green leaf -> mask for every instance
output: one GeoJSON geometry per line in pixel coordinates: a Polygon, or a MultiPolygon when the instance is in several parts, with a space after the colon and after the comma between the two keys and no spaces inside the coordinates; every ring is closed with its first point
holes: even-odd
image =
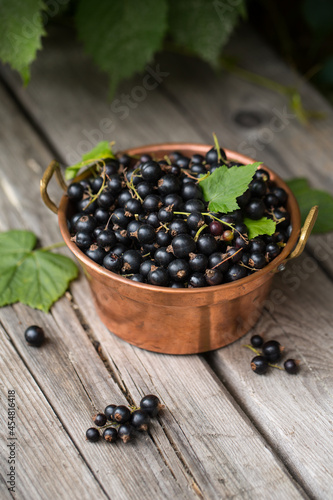
{"type": "Polygon", "coordinates": [[[30,65],[36,56],[37,50],[41,48],[41,38],[45,33],[42,20],[42,10],[46,8],[41,0],[0,0],[0,9],[1,13],[0,20],[0,59],[5,63],[9,63],[13,69],[17,70],[21,74],[24,84],[27,84],[30,78],[30,65]]]}
{"type": "Polygon", "coordinates": [[[82,160],[74,165],[67,167],[65,173],[65,177],[67,181],[74,178],[82,168],[94,162],[98,159],[115,158],[115,156],[112,150],[111,145],[108,141],[101,141],[90,151],[82,156],[82,160]]]}
{"type": "Polygon", "coordinates": [[[40,249],[33,250],[36,244],[36,238],[34,234],[28,231],[13,230],[0,234],[0,306],[20,302],[47,312],[51,306],[66,290],[70,281],[77,277],[78,271],[77,267],[72,260],[64,256],[40,249]]]}
{"type": "Polygon", "coordinates": [[[256,236],[265,234],[270,235],[274,234],[276,230],[276,222],[271,219],[264,217],[260,218],[262,219],[256,220],[251,219],[247,218],[244,218],[244,224],[247,226],[249,239],[255,238],[256,236]]]}
{"type": "Polygon", "coordinates": [[[322,190],[312,189],[306,179],[300,178],[297,178],[286,181],[288,185],[293,192],[298,202],[300,209],[303,224],[310,210],[313,206],[318,205],[319,209],[318,217],[312,232],[315,233],[324,233],[333,231],[333,196],[329,193],[322,190]]]}
{"type": "Polygon", "coordinates": [[[110,93],[113,94],[121,80],[132,76],[135,72],[142,71],[147,63],[151,60],[155,52],[160,49],[167,26],[167,5],[166,0],[146,0],[142,2],[135,0],[100,0],[96,3],[89,0],[80,0],[76,14],[76,23],[79,36],[88,52],[101,69],[111,77],[110,88],[110,93]]]}
{"type": "Polygon", "coordinates": [[[180,47],[189,51],[202,58],[209,63],[216,67],[218,66],[218,61],[222,47],[226,44],[235,26],[240,15],[244,15],[245,5],[245,1],[230,2],[230,0],[215,0],[211,1],[203,0],[169,0],[169,19],[170,31],[174,41],[180,47]]]}
{"type": "Polygon", "coordinates": [[[228,168],[224,165],[215,170],[212,174],[200,182],[200,185],[203,191],[205,201],[209,202],[209,211],[227,213],[239,208],[237,201],[237,198],[245,192],[261,162],[255,162],[255,163],[243,166],[235,166],[228,168]]]}

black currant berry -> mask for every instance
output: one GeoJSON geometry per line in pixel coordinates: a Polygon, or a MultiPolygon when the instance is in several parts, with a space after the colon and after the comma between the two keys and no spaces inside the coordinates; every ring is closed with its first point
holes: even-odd
{"type": "Polygon", "coordinates": [[[191,288],[198,288],[207,286],[206,277],[205,279],[205,274],[197,272],[194,272],[189,278],[188,283],[188,287],[191,288]]]}
{"type": "Polygon", "coordinates": [[[159,210],[158,215],[159,220],[164,223],[168,223],[172,221],[174,216],[173,214],[173,210],[171,206],[167,207],[163,207],[159,210]]]}
{"type": "Polygon", "coordinates": [[[198,212],[191,212],[187,218],[187,224],[190,229],[196,231],[205,224],[205,221],[204,216],[200,215],[202,214],[198,212]]]}
{"type": "Polygon", "coordinates": [[[117,241],[117,239],[113,231],[109,229],[104,229],[106,230],[101,231],[98,236],[97,235],[96,241],[98,245],[104,248],[110,247],[111,248],[116,245],[117,241]]]}
{"type": "Polygon", "coordinates": [[[103,433],[103,438],[108,442],[112,443],[116,441],[118,437],[118,432],[116,428],[112,427],[109,427],[105,429],[103,433]]]}
{"type": "Polygon", "coordinates": [[[208,264],[208,259],[206,255],[200,254],[196,254],[192,253],[188,256],[190,257],[189,264],[191,271],[194,272],[204,273],[207,268],[208,264]]]}
{"type": "Polygon", "coordinates": [[[91,428],[89,428],[86,432],[86,437],[88,441],[93,442],[97,442],[100,438],[100,434],[99,430],[93,427],[91,428]]]}
{"type": "Polygon", "coordinates": [[[103,413],[97,413],[93,418],[93,422],[94,422],[96,426],[101,427],[105,425],[107,420],[107,418],[105,414],[103,413]]]}
{"type": "Polygon", "coordinates": [[[118,273],[121,269],[123,265],[123,261],[122,257],[112,252],[106,255],[103,260],[103,266],[107,269],[113,272],[118,273]]]}
{"type": "Polygon", "coordinates": [[[113,404],[112,404],[110,405],[109,405],[105,408],[104,413],[106,416],[108,420],[112,421],[114,420],[113,415],[114,417],[114,411],[117,406],[113,404]]]}
{"type": "Polygon", "coordinates": [[[121,191],[118,196],[117,203],[118,207],[123,208],[124,208],[128,200],[129,201],[132,197],[132,196],[129,190],[124,189],[124,190],[121,191]]]}
{"type": "Polygon", "coordinates": [[[133,430],[132,426],[126,423],[121,425],[120,425],[118,429],[118,437],[125,443],[126,443],[132,439],[133,435],[133,430]]]}
{"type": "Polygon", "coordinates": [[[139,242],[142,244],[152,243],[155,239],[156,237],[156,233],[155,229],[152,225],[146,224],[142,224],[139,228],[137,232],[137,237],[139,242]]]}
{"type": "Polygon", "coordinates": [[[156,242],[159,246],[163,246],[168,247],[166,246],[170,245],[172,238],[170,234],[170,232],[168,232],[164,229],[160,229],[162,230],[157,231],[156,236],[156,242]]]}
{"type": "Polygon", "coordinates": [[[278,341],[273,340],[269,341],[268,341],[263,344],[262,349],[263,354],[268,361],[273,363],[279,360],[284,349],[280,344],[278,341]]]}
{"type": "Polygon", "coordinates": [[[171,245],[174,254],[176,258],[183,259],[188,257],[190,253],[194,253],[196,250],[196,244],[194,240],[190,235],[186,234],[179,234],[173,238],[171,245]]]}
{"type": "Polygon", "coordinates": [[[174,237],[181,234],[188,234],[189,232],[189,227],[186,221],[182,219],[175,219],[170,223],[169,227],[169,231],[171,236],[174,237]]]}
{"type": "Polygon", "coordinates": [[[156,250],[156,251],[154,255],[154,259],[156,263],[160,266],[167,267],[174,259],[174,257],[172,253],[167,251],[167,247],[161,247],[156,250]]]}
{"type": "Polygon", "coordinates": [[[82,199],[84,192],[84,188],[82,185],[82,184],[74,182],[75,183],[70,184],[67,190],[67,194],[69,198],[70,199],[74,201],[79,201],[82,199]]]}
{"type": "MultiPolygon", "coordinates": [[[[214,147],[208,151],[205,156],[205,158],[206,162],[210,164],[218,162],[218,153],[217,151],[214,147]]],[[[222,160],[226,160],[227,158],[225,152],[221,147],[220,149],[220,154],[222,158],[222,160]]]]}
{"type": "Polygon", "coordinates": [[[209,256],[210,255],[217,251],[217,243],[213,235],[209,234],[201,234],[198,239],[197,242],[197,248],[199,253],[209,256]]]}
{"type": "Polygon", "coordinates": [[[263,239],[259,237],[257,237],[249,241],[249,251],[252,253],[264,253],[266,246],[266,245],[263,239]]]}
{"type": "Polygon", "coordinates": [[[101,247],[95,244],[92,244],[85,252],[86,255],[92,260],[98,264],[101,265],[103,264],[103,261],[106,255],[106,254],[105,250],[101,247]]]}
{"type": "Polygon", "coordinates": [[[44,341],[45,337],[44,332],[42,328],[36,325],[31,325],[26,329],[24,334],[26,342],[35,347],[40,347],[44,341]]]}
{"type": "Polygon", "coordinates": [[[298,360],[290,359],[289,359],[284,362],[284,367],[286,372],[290,374],[295,374],[297,373],[299,369],[298,367],[299,363],[298,360]]]}
{"type": "Polygon", "coordinates": [[[227,270],[226,275],[226,280],[230,282],[238,280],[246,277],[247,273],[246,268],[238,264],[234,264],[227,270]]]}
{"type": "Polygon", "coordinates": [[[163,407],[159,399],[156,395],[154,395],[148,394],[150,395],[146,395],[141,399],[140,404],[140,409],[145,412],[151,417],[156,417],[158,413],[163,407]]]}
{"type": "Polygon", "coordinates": [[[160,166],[157,162],[153,161],[149,161],[141,165],[141,173],[143,180],[147,181],[148,182],[155,183],[159,180],[163,173],[160,166]]]}
{"type": "Polygon", "coordinates": [[[201,189],[199,185],[192,181],[182,185],[181,195],[183,199],[185,201],[193,199],[201,199],[203,195],[201,189]]]}
{"type": "Polygon", "coordinates": [[[110,190],[106,189],[98,196],[97,203],[99,207],[106,209],[110,209],[110,207],[114,204],[115,200],[114,196],[110,190]]]}
{"type": "Polygon", "coordinates": [[[123,405],[119,405],[121,406],[118,406],[114,409],[113,418],[116,422],[121,424],[129,421],[131,414],[131,412],[129,408],[123,405]]]}
{"type": "MultiPolygon", "coordinates": [[[[168,266],[168,271],[171,278],[174,282],[183,282],[187,281],[187,279],[190,273],[190,267],[187,261],[186,261],[182,259],[174,259],[168,266]]],[[[155,255],[155,261],[156,259],[156,253],[155,255]]]]}
{"type": "Polygon", "coordinates": [[[252,346],[255,347],[260,347],[262,346],[264,341],[262,337],[263,336],[257,335],[253,335],[250,340],[252,346]]]}
{"type": "Polygon", "coordinates": [[[210,233],[214,236],[221,236],[224,231],[224,227],[222,223],[218,221],[214,220],[209,224],[209,229],[210,233]]]}
{"type": "Polygon", "coordinates": [[[93,241],[94,241],[92,236],[91,233],[87,233],[83,231],[78,231],[75,236],[75,242],[77,246],[81,249],[86,249],[90,247],[93,243],[93,241]]]}
{"type": "Polygon", "coordinates": [[[78,231],[82,231],[88,233],[92,233],[92,231],[96,228],[97,224],[97,222],[95,218],[90,214],[89,214],[81,216],[76,222],[75,225],[75,229],[78,231]]]}
{"type": "Polygon", "coordinates": [[[160,267],[152,266],[152,267],[147,276],[148,283],[158,286],[168,286],[169,282],[169,275],[167,271],[167,270],[162,267],[160,267]]]}
{"type": "Polygon", "coordinates": [[[199,199],[190,199],[186,201],[184,205],[184,211],[187,212],[202,212],[205,210],[205,206],[203,202],[199,199]]]}
{"type": "Polygon", "coordinates": [[[147,412],[140,409],[139,410],[135,410],[131,415],[130,421],[130,425],[136,429],[137,430],[142,431],[146,431],[148,430],[149,420],[149,416],[147,412]]]}
{"type": "Polygon", "coordinates": [[[260,199],[256,198],[253,198],[248,204],[245,209],[246,213],[247,216],[252,219],[257,220],[261,219],[263,217],[265,210],[265,206],[264,202],[260,199]]]}
{"type": "Polygon", "coordinates": [[[266,373],[268,369],[268,362],[266,358],[262,356],[256,356],[252,359],[251,364],[251,368],[256,374],[261,375],[266,373]]]}
{"type": "Polygon", "coordinates": [[[205,273],[206,282],[211,286],[220,285],[223,281],[223,275],[221,271],[217,268],[215,269],[207,269],[205,273]]]}
{"type": "Polygon", "coordinates": [[[138,250],[131,249],[126,251],[125,251],[122,257],[123,261],[122,272],[127,273],[125,274],[134,273],[138,273],[142,262],[142,257],[138,250]]]}
{"type": "Polygon", "coordinates": [[[168,194],[177,193],[179,192],[181,187],[181,183],[180,178],[170,173],[163,176],[158,182],[158,190],[159,194],[163,196],[167,196],[168,194]]]}
{"type": "Polygon", "coordinates": [[[157,195],[153,194],[149,194],[144,200],[142,205],[144,210],[147,212],[156,212],[161,208],[163,204],[160,197],[157,195]]]}
{"type": "Polygon", "coordinates": [[[136,199],[132,198],[128,200],[125,205],[125,210],[132,214],[132,215],[141,213],[142,209],[142,205],[140,201],[136,199]]]}
{"type": "Polygon", "coordinates": [[[272,194],[273,194],[278,198],[280,206],[281,205],[285,205],[287,200],[288,195],[284,189],[279,187],[275,187],[274,189],[273,187],[272,194]]]}
{"type": "Polygon", "coordinates": [[[260,253],[250,253],[248,263],[249,267],[256,269],[261,269],[266,266],[266,260],[264,255],[260,253]]]}
{"type": "Polygon", "coordinates": [[[277,244],[273,243],[269,243],[266,247],[266,251],[265,256],[269,262],[270,261],[274,259],[274,258],[278,256],[280,252],[280,248],[277,244]]]}

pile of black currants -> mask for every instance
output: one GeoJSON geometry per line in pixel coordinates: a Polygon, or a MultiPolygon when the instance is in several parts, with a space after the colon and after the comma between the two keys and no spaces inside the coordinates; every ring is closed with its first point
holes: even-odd
{"type": "Polygon", "coordinates": [[[156,162],[148,153],[136,158],[123,154],[115,159],[107,159],[95,165],[94,175],[78,182],[73,182],[68,188],[72,217],[68,222],[72,240],[89,258],[106,269],[136,282],[175,288],[193,288],[217,285],[241,279],[261,269],[278,256],[291,234],[290,215],[286,209],[287,193],[271,181],[269,173],[264,169],[258,169],[247,189],[237,200],[239,208],[229,213],[213,213],[208,210],[200,184],[200,176],[213,172],[222,165],[229,167],[242,165],[233,161],[228,161],[223,148],[218,152],[216,147],[209,150],[205,156],[196,153],[190,158],[176,151],[156,162]],[[249,239],[247,227],[244,223],[244,217],[258,221],[264,216],[277,222],[275,234],[259,236],[249,239]]]}
{"type": "Polygon", "coordinates": [[[285,349],[277,340],[271,340],[264,342],[262,335],[255,335],[251,337],[251,345],[243,345],[257,354],[251,361],[251,368],[256,374],[261,375],[266,373],[270,367],[277,368],[281,370],[285,370],[288,374],[297,374],[299,369],[299,361],[294,359],[287,359],[284,363],[283,368],[275,363],[280,360],[285,349]],[[261,347],[261,352],[257,349],[261,347]]]}
{"type": "Polygon", "coordinates": [[[105,408],[104,413],[97,413],[93,418],[94,424],[100,428],[92,427],[86,431],[86,437],[89,442],[96,442],[101,438],[100,429],[103,429],[103,439],[110,443],[115,443],[119,437],[125,443],[131,440],[137,431],[147,431],[151,417],[156,417],[158,413],[163,407],[158,397],[154,395],[146,395],[141,400],[139,408],[132,408],[122,405],[118,406],[114,404],[109,405],[105,408]]]}

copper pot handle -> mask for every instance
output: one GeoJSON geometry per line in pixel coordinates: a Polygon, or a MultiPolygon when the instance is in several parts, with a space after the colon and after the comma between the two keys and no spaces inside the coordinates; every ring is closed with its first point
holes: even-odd
{"type": "Polygon", "coordinates": [[[58,208],[55,204],[50,198],[47,192],[47,187],[54,173],[56,174],[56,178],[61,188],[65,191],[67,191],[67,186],[62,175],[59,163],[53,160],[46,169],[42,178],[40,181],[40,190],[41,196],[44,202],[48,208],[57,214],[58,212],[58,208]]]}
{"type": "Polygon", "coordinates": [[[318,214],[318,206],[316,205],[311,208],[302,227],[300,231],[300,235],[297,243],[295,247],[286,260],[279,265],[276,269],[275,272],[283,271],[285,268],[285,263],[290,260],[299,256],[300,256],[304,249],[308,239],[311,233],[317,218],[318,214]]]}

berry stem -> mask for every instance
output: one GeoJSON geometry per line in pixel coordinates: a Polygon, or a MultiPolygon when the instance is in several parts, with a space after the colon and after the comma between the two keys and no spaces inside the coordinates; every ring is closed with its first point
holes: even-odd
{"type": "Polygon", "coordinates": [[[256,349],[252,346],[248,344],[245,344],[241,346],[249,349],[253,351],[256,355],[261,356],[262,356],[262,353],[256,349]]]}
{"type": "Polygon", "coordinates": [[[223,263],[230,259],[231,258],[232,258],[239,253],[242,249],[243,248],[239,248],[235,253],[231,255],[224,259],[212,268],[213,269],[217,268],[219,266],[223,263]]]}
{"type": "Polygon", "coordinates": [[[213,133],[214,142],[216,151],[217,151],[218,157],[218,163],[223,162],[220,149],[219,143],[217,137],[215,133],[213,133]]]}
{"type": "Polygon", "coordinates": [[[165,155],[164,157],[165,161],[169,164],[167,165],[172,165],[172,163],[168,155],[165,155]]]}
{"type": "Polygon", "coordinates": [[[198,230],[195,235],[194,237],[194,241],[197,242],[201,232],[207,227],[209,226],[207,224],[203,224],[198,230]]]}

